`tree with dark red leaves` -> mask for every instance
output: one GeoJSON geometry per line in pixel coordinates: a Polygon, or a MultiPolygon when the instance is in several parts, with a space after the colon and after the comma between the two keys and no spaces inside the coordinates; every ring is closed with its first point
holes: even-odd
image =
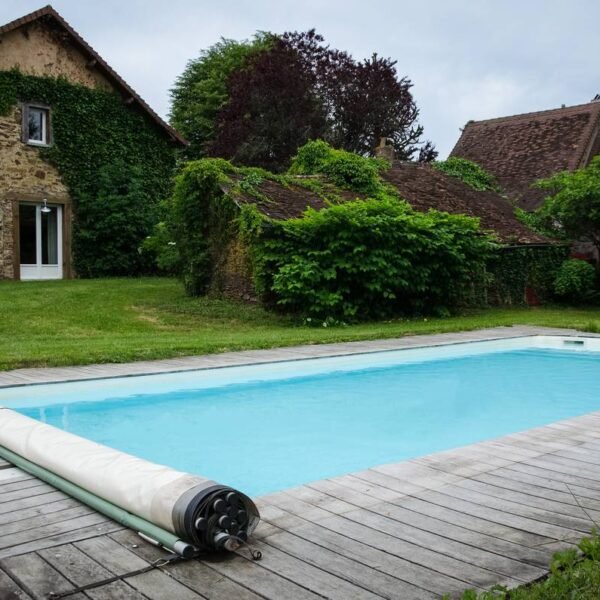
{"type": "Polygon", "coordinates": [[[230,75],[227,84],[229,99],[217,116],[214,141],[209,146],[211,155],[224,157],[240,164],[260,166],[276,171],[285,170],[299,146],[311,139],[322,138],[334,146],[365,155],[371,155],[381,137],[388,138],[395,148],[397,158],[404,160],[416,159],[422,161],[433,160],[437,154],[431,142],[422,142],[423,128],[418,122],[419,112],[411,92],[412,84],[408,78],[398,76],[395,61],[375,55],[358,63],[348,53],[330,48],[315,30],[305,32],[293,32],[271,38],[273,42],[261,51],[250,56],[244,65],[230,75]]]}
{"type": "Polygon", "coordinates": [[[326,113],[315,92],[315,76],[305,67],[301,56],[283,39],[279,38],[274,41],[269,49],[253,56],[243,68],[231,74],[228,84],[229,101],[223,108],[217,118],[216,137],[210,149],[210,155],[224,157],[240,164],[259,166],[275,171],[283,170],[298,148],[309,140],[322,137],[327,130],[326,113]]]}

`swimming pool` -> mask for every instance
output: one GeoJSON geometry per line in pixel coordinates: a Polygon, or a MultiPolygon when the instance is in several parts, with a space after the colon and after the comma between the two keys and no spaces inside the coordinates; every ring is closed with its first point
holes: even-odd
{"type": "Polygon", "coordinates": [[[0,389],[0,403],[34,418],[126,452],[185,471],[210,477],[255,496],[385,463],[394,462],[507,434],[600,409],[600,340],[537,336],[485,342],[462,343],[443,346],[165,374],[0,389]]]}

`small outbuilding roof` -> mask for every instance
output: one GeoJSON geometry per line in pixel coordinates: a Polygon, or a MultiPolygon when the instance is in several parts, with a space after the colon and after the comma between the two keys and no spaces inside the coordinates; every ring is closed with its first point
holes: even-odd
{"type": "Polygon", "coordinates": [[[552,243],[549,239],[534,232],[516,218],[513,205],[508,199],[493,191],[478,191],[465,184],[457,178],[445,174],[426,164],[410,162],[394,162],[393,167],[382,175],[384,180],[393,185],[399,193],[414,209],[425,212],[431,208],[453,214],[462,214],[480,219],[481,228],[495,232],[502,242],[512,244],[543,244],[552,243]]]}
{"type": "Polygon", "coordinates": [[[535,181],[565,170],[574,170],[587,165],[591,157],[600,151],[600,142],[598,133],[600,122],[600,102],[595,101],[585,104],[480,121],[469,121],[450,155],[472,160],[494,175],[510,197],[526,210],[532,210],[543,204],[544,191],[530,188],[535,181]]]}
{"type": "MultiPolygon", "coordinates": [[[[532,231],[517,219],[511,202],[496,192],[474,190],[458,179],[447,175],[425,164],[395,161],[391,169],[382,173],[383,179],[395,187],[401,197],[405,200],[416,210],[423,212],[434,209],[454,214],[462,214],[479,218],[483,229],[495,232],[500,241],[507,244],[528,245],[543,245],[553,243],[553,241],[532,231]]],[[[265,179],[257,187],[264,200],[248,195],[236,195],[236,201],[241,204],[255,204],[260,212],[271,218],[279,220],[300,217],[308,207],[318,210],[327,206],[327,202],[319,195],[300,185],[285,186],[277,182],[265,179]]],[[[348,201],[358,198],[360,194],[336,189],[337,196],[343,200],[348,201]]],[[[224,191],[229,191],[226,185],[224,191]]]]}
{"type": "Polygon", "coordinates": [[[121,94],[126,102],[136,104],[166,133],[171,140],[182,145],[187,145],[187,141],[173,128],[162,119],[125,80],[120,77],[97,52],[93,47],[89,45],[77,31],[51,6],[48,5],[42,8],[10,22],[0,27],[0,36],[19,28],[38,21],[49,23],[59,28],[80,51],[89,58],[91,64],[103,74],[121,94]]]}

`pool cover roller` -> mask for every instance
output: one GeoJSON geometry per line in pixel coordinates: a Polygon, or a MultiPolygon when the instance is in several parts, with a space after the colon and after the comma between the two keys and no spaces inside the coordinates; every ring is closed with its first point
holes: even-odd
{"type": "Polygon", "coordinates": [[[256,507],[250,498],[236,490],[208,479],[182,472],[129,455],[43,423],[6,408],[0,408],[0,455],[19,467],[35,475],[121,523],[137,530],[145,536],[182,555],[192,554],[196,551],[234,550],[247,539],[258,523],[260,517],[256,507]]]}

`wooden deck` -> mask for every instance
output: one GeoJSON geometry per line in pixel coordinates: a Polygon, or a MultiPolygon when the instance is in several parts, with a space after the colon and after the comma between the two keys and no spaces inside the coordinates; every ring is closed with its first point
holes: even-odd
{"type": "MultiPolygon", "coordinates": [[[[488,589],[497,584],[515,586],[542,577],[553,553],[569,546],[590,532],[600,518],[600,411],[518,434],[396,464],[379,466],[349,475],[316,482],[257,499],[262,518],[252,545],[263,553],[261,561],[254,561],[246,548],[237,554],[176,563],[131,576],[70,596],[75,600],[260,599],[435,599],[446,593],[457,596],[466,588],[488,589]]],[[[140,539],[137,535],[30,476],[0,460],[0,600],[36,599],[144,569],[166,553],[140,539]]]]}

